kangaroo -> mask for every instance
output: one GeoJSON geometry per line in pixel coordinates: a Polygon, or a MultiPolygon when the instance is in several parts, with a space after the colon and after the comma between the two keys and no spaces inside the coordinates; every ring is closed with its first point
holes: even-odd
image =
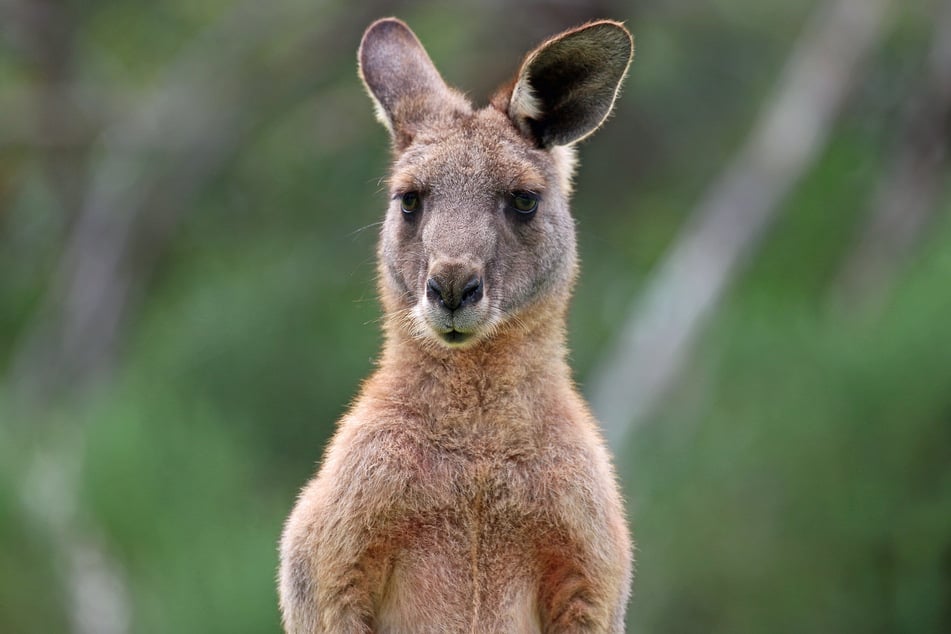
{"type": "Polygon", "coordinates": [[[515,78],[480,109],[446,85],[416,36],[403,22],[392,18],[377,21],[366,30],[358,52],[359,72],[392,139],[394,158],[388,183],[390,199],[378,246],[378,286],[384,313],[384,343],[378,366],[338,426],[317,474],[303,490],[285,526],[280,546],[279,594],[284,628],[290,633],[622,632],[632,573],[632,547],[616,477],[597,424],[574,386],[566,357],[566,310],[577,271],[575,232],[569,206],[575,160],[572,145],[594,132],[607,119],[634,52],[631,35],[619,22],[597,21],[557,35],[528,54],[515,78]]]}

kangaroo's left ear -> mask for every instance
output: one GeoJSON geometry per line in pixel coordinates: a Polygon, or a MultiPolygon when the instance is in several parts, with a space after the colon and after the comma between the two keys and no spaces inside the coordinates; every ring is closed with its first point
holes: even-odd
{"type": "Polygon", "coordinates": [[[606,21],[593,22],[553,37],[528,54],[520,69],[507,104],[500,104],[523,134],[531,138],[541,147],[572,144],[593,133],[610,114],[621,83],[633,57],[633,38],[620,22],[606,21]]]}

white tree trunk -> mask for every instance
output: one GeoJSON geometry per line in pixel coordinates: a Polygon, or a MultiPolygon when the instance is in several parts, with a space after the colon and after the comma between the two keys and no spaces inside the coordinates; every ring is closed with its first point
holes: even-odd
{"type": "Polygon", "coordinates": [[[776,85],[748,139],[692,215],[688,223],[653,273],[642,296],[636,299],[618,339],[592,374],[591,405],[604,425],[609,442],[618,448],[634,427],[647,418],[679,374],[702,327],[779,210],[779,204],[812,163],[824,145],[836,117],[864,63],[879,40],[889,0],[833,0],[820,4],[806,25],[776,85]]]}

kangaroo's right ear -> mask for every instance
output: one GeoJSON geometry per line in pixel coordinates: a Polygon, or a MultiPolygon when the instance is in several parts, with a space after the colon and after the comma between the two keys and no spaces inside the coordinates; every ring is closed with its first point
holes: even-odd
{"type": "Polygon", "coordinates": [[[370,24],[363,37],[358,52],[359,73],[376,105],[377,117],[389,130],[398,150],[406,147],[423,124],[444,112],[470,108],[464,98],[446,85],[419,40],[405,23],[395,18],[385,18],[370,24]]]}

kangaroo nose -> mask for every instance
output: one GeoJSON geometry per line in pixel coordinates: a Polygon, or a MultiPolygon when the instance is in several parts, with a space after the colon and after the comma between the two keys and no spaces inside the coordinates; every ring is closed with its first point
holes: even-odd
{"type": "Polygon", "coordinates": [[[444,276],[434,275],[427,281],[427,295],[430,301],[442,306],[451,311],[477,303],[483,298],[483,281],[479,275],[459,276],[448,275],[444,276]]]}

